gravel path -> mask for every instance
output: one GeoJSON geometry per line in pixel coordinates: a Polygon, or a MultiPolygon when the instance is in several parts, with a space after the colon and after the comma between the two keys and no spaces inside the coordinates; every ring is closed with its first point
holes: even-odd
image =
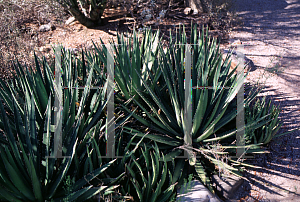
{"type": "MultiPolygon", "coordinates": [[[[280,129],[279,134],[300,127],[300,39],[300,0],[235,0],[233,9],[236,9],[237,14],[243,18],[244,24],[239,29],[235,30],[230,33],[230,39],[233,41],[239,39],[244,45],[244,52],[247,57],[252,60],[257,69],[249,74],[249,78],[253,83],[260,77],[265,82],[266,88],[261,95],[272,99],[278,107],[279,103],[282,110],[279,118],[284,122],[283,127],[280,129]],[[268,71],[281,70],[274,74],[268,71]]],[[[263,168],[245,173],[250,182],[245,182],[236,195],[236,199],[246,198],[246,201],[300,201],[300,133],[298,129],[295,132],[275,139],[268,146],[270,153],[266,155],[259,155],[253,163],[259,165],[263,168]]]]}

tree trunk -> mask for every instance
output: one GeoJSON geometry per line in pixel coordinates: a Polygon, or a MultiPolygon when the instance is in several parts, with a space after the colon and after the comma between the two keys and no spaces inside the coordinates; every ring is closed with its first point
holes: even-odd
{"type": "Polygon", "coordinates": [[[200,12],[203,12],[203,9],[201,4],[199,0],[185,0],[185,4],[186,8],[188,8],[192,9],[193,13],[196,14],[200,12]]]}
{"type": "Polygon", "coordinates": [[[185,4],[186,8],[188,8],[192,9],[194,14],[196,14],[200,12],[209,13],[211,12],[211,8],[212,0],[185,0],[185,4]]]}
{"type": "MultiPolygon", "coordinates": [[[[108,0],[99,0],[88,2],[83,2],[75,0],[70,0],[70,3],[68,4],[61,3],[62,6],[68,9],[69,12],[73,15],[75,19],[81,23],[83,25],[89,28],[94,27],[100,24],[101,22],[101,18],[105,9],[107,1],[108,0]]],[[[60,2],[59,0],[57,1],[60,2]]]]}
{"type": "Polygon", "coordinates": [[[85,26],[89,28],[96,26],[99,22],[96,22],[85,16],[83,13],[79,12],[75,9],[69,9],[69,12],[73,15],[76,20],[78,20],[78,22],[85,26]]]}

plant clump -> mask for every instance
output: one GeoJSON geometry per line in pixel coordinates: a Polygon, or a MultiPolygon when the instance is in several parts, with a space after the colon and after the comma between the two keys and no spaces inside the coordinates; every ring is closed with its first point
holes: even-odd
{"type": "MultiPolygon", "coordinates": [[[[159,31],[144,30],[142,39],[136,32],[126,41],[122,35],[118,35],[118,46],[112,44],[111,52],[103,42],[99,45],[94,44],[95,51],[81,51],[78,57],[60,47],[55,47],[55,61],[47,62],[45,58],[41,59],[35,55],[35,67],[28,67],[16,62],[14,66],[16,72],[11,80],[0,80],[0,126],[1,130],[0,149],[2,156],[0,163],[0,200],[29,201],[88,201],[96,197],[101,198],[110,197],[114,200],[153,201],[168,201],[175,197],[177,188],[183,184],[189,175],[201,181],[211,192],[215,192],[211,181],[214,174],[232,174],[243,177],[242,172],[245,167],[250,165],[232,157],[237,154],[236,136],[237,130],[235,125],[237,114],[236,94],[242,85],[247,74],[235,74],[236,67],[231,71],[230,53],[223,62],[216,40],[208,37],[207,30],[198,31],[197,26],[192,26],[191,35],[188,41],[184,26],[173,37],[171,33],[169,44],[162,44],[159,31]],[[108,157],[108,149],[114,149],[115,154],[108,157]],[[110,142],[111,129],[113,127],[114,142],[110,142]],[[109,64],[115,64],[115,72],[111,70],[109,64]],[[113,115],[105,109],[114,108],[113,115]],[[114,95],[114,102],[109,101],[114,95]],[[61,130],[57,132],[59,126],[61,130]]],[[[245,150],[247,154],[264,152],[263,146],[273,138],[284,134],[276,134],[280,126],[277,108],[259,101],[253,107],[252,102],[258,93],[252,89],[245,99],[245,150]]]]}

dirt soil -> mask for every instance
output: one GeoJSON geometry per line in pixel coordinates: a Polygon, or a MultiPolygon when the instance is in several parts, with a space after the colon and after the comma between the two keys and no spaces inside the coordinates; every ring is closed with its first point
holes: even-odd
{"type": "MultiPolygon", "coordinates": [[[[161,34],[163,34],[163,41],[168,41],[169,39],[170,29],[173,34],[178,26],[184,24],[186,28],[187,36],[189,33],[191,22],[194,24],[198,24],[199,28],[208,26],[210,35],[218,39],[221,43],[226,44],[228,40],[228,30],[235,25],[231,16],[224,16],[220,19],[216,19],[216,16],[208,16],[208,14],[200,13],[196,15],[185,15],[183,12],[184,9],[179,7],[174,8],[167,13],[166,17],[159,21],[152,19],[148,21],[142,21],[132,17],[127,11],[120,7],[115,8],[106,9],[104,15],[103,25],[101,25],[92,29],[87,28],[76,21],[67,26],[65,23],[66,19],[60,23],[55,23],[56,29],[48,32],[39,32],[39,36],[41,43],[34,49],[43,55],[52,54],[51,46],[57,44],[61,44],[66,48],[78,49],[85,48],[92,49],[92,41],[99,43],[101,38],[104,43],[109,43],[111,39],[116,40],[117,32],[126,34],[127,32],[132,33],[133,29],[140,31],[143,27],[151,27],[153,31],[159,29],[161,34]]],[[[33,22],[26,25],[31,29],[38,30],[38,25],[33,22]]],[[[53,16],[52,22],[58,21],[53,16]]]]}
{"type": "Polygon", "coordinates": [[[300,19],[300,0],[250,0],[236,0],[234,3],[237,14],[243,18],[243,26],[231,32],[229,41],[240,40],[244,47],[244,52],[245,56],[252,60],[257,70],[250,72],[249,78],[253,84],[259,80],[265,84],[265,89],[260,95],[272,99],[274,104],[281,106],[281,112],[279,116],[283,123],[283,127],[279,130],[278,134],[293,130],[297,130],[290,134],[273,139],[267,147],[269,152],[267,155],[258,155],[254,160],[248,161],[261,167],[262,169],[250,170],[245,174],[248,179],[236,194],[235,200],[240,201],[300,201],[300,134],[299,130],[300,122],[300,93],[299,89],[300,79],[300,31],[299,27],[300,19]]]}

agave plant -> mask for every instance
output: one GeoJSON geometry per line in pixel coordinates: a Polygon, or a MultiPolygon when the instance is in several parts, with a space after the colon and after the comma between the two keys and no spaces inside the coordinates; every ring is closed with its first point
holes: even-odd
{"type": "Polygon", "coordinates": [[[187,168],[184,163],[184,159],[178,159],[166,162],[156,143],[146,143],[142,140],[149,134],[147,132],[139,141],[132,150],[129,149],[137,135],[137,134],[132,137],[128,141],[123,138],[129,135],[127,135],[122,132],[117,135],[118,143],[117,155],[123,154],[124,156],[113,163],[109,170],[106,171],[109,176],[113,177],[125,172],[125,175],[119,183],[121,185],[119,189],[121,196],[114,196],[115,199],[130,199],[134,201],[168,201],[177,194],[175,188],[178,184],[178,182],[182,182],[186,172],[187,168]],[[121,145],[125,143],[126,147],[122,149],[121,145]]]}
{"type": "Polygon", "coordinates": [[[173,181],[171,172],[168,168],[166,161],[159,161],[160,157],[160,153],[156,144],[153,152],[149,151],[145,145],[141,157],[135,158],[137,157],[132,156],[132,160],[126,167],[129,173],[130,177],[130,184],[127,186],[133,186],[136,193],[137,193],[139,201],[166,201],[170,198],[173,193],[175,185],[176,180],[173,181]]]}
{"type": "MultiPolygon", "coordinates": [[[[230,137],[234,137],[236,133],[235,119],[238,114],[235,97],[247,74],[235,74],[236,68],[230,72],[230,54],[222,63],[222,58],[215,40],[208,37],[208,31],[197,34],[197,27],[193,26],[190,39],[192,60],[191,65],[191,74],[192,86],[199,87],[191,90],[192,118],[190,122],[185,117],[185,90],[184,82],[186,67],[185,63],[187,57],[186,46],[188,41],[184,28],[179,30],[173,38],[170,33],[170,42],[167,48],[163,48],[162,44],[158,43],[158,53],[148,55],[140,54],[143,49],[143,42],[141,47],[137,39],[133,40],[133,48],[128,51],[121,45],[119,49],[115,48],[116,68],[116,83],[124,96],[135,95],[133,99],[135,107],[139,107],[141,113],[136,113],[132,115],[141,125],[138,130],[124,127],[126,133],[143,137],[147,130],[152,131],[145,138],[156,142],[164,154],[165,161],[169,161],[181,155],[183,150],[188,151],[191,166],[195,166],[195,169],[203,183],[213,191],[208,175],[209,163],[220,168],[220,164],[231,173],[241,176],[239,169],[228,163],[224,163],[220,157],[236,152],[237,145],[233,145],[230,137]],[[191,143],[187,145],[186,138],[191,135],[191,143]],[[191,129],[187,135],[186,132],[189,125],[191,129]],[[228,130],[223,129],[229,126],[228,130]],[[137,56],[142,56],[139,60],[137,56]],[[223,144],[218,146],[218,142],[223,144]]],[[[264,117],[259,117],[246,125],[246,131],[254,130],[270,122],[270,114],[266,113],[264,117]]],[[[244,105],[248,105],[259,92],[255,92],[246,98],[244,105]]],[[[259,149],[261,144],[257,143],[244,146],[250,149],[259,149]]],[[[98,53],[104,61],[105,50],[98,48],[98,53]]],[[[118,44],[125,44],[124,38],[119,38],[118,44]]],[[[125,107],[124,108],[129,114],[132,110],[125,107]]],[[[150,35],[144,34],[149,42],[150,35]]]]}
{"type": "Polygon", "coordinates": [[[278,130],[279,130],[283,123],[280,123],[279,119],[278,118],[280,112],[280,108],[275,106],[271,104],[271,100],[270,99],[267,105],[266,102],[265,97],[261,98],[263,99],[257,99],[255,103],[253,104],[251,108],[248,106],[245,107],[245,111],[246,123],[249,123],[259,119],[259,118],[264,117],[268,118],[272,121],[264,125],[263,125],[255,130],[252,130],[248,132],[247,133],[246,142],[248,139],[249,143],[259,144],[258,143],[268,144],[273,138],[281,136],[289,133],[291,132],[287,132],[282,134],[276,134],[278,130]],[[266,116],[267,114],[271,114],[271,116],[267,117],[266,116]]]}
{"type": "Polygon", "coordinates": [[[51,114],[50,107],[51,100],[49,98],[49,103],[46,116],[47,121],[44,125],[48,128],[44,131],[43,144],[39,143],[36,130],[37,126],[35,120],[35,106],[33,96],[31,99],[27,91],[27,98],[26,102],[27,106],[25,110],[25,117],[21,116],[18,110],[16,101],[14,99],[15,119],[18,133],[15,135],[12,133],[11,126],[7,120],[2,102],[0,104],[2,116],[1,119],[4,123],[4,133],[7,138],[9,145],[1,145],[0,149],[2,158],[0,167],[1,177],[1,199],[12,201],[43,201],[52,199],[59,200],[67,198],[70,201],[77,200],[85,200],[100,192],[107,192],[116,187],[110,186],[111,187],[103,186],[97,188],[99,189],[91,188],[94,186],[85,186],[86,184],[107,169],[115,160],[94,170],[84,176],[84,179],[76,180],[71,193],[65,193],[57,194],[58,191],[67,172],[70,172],[69,168],[74,156],[78,141],[75,130],[79,128],[74,128],[73,136],[66,146],[67,148],[65,155],[70,156],[59,162],[56,158],[51,158],[50,154],[53,149],[51,146],[50,127],[51,114]],[[40,154],[42,151],[44,155],[40,154]],[[50,158],[45,157],[49,155],[50,158]]]}
{"type": "MultiPolygon", "coordinates": [[[[105,95],[107,83],[100,74],[94,73],[95,63],[90,63],[84,60],[84,53],[81,61],[75,58],[68,52],[62,51],[62,86],[67,88],[62,92],[63,96],[62,125],[62,155],[67,158],[56,158],[55,153],[54,138],[55,127],[53,110],[55,97],[55,93],[59,88],[54,81],[53,67],[49,67],[45,59],[40,67],[41,62],[35,55],[36,63],[35,71],[24,68],[19,65],[15,66],[16,74],[14,79],[10,82],[0,81],[1,85],[0,92],[1,101],[0,105],[1,113],[0,126],[2,130],[0,149],[2,156],[0,163],[1,185],[0,199],[12,201],[41,201],[50,200],[59,201],[64,200],[71,201],[76,200],[83,201],[100,193],[107,194],[119,185],[110,185],[120,179],[123,174],[111,179],[105,175],[101,175],[101,180],[95,180],[117,159],[113,159],[107,163],[101,159],[100,148],[105,148],[106,143],[95,138],[95,133],[102,134],[106,126],[103,110],[107,104],[105,95]],[[69,175],[74,183],[71,190],[63,190],[65,177],[69,175]],[[100,85],[104,88],[91,89],[92,85],[100,85]],[[83,90],[78,88],[79,83],[84,86],[83,90]],[[100,185],[94,184],[100,181],[100,185]]],[[[129,115],[118,123],[128,120],[129,115]]]]}
{"type": "MultiPolygon", "coordinates": [[[[123,34],[122,35],[118,34],[117,37],[117,44],[111,42],[111,46],[114,54],[115,68],[115,73],[116,91],[120,91],[120,96],[124,97],[127,100],[133,97],[137,100],[139,100],[139,94],[135,91],[145,91],[145,88],[142,84],[142,79],[145,81],[146,82],[150,80],[149,76],[149,70],[154,76],[154,82],[159,82],[160,76],[161,74],[158,70],[154,63],[158,55],[160,39],[159,38],[159,30],[154,35],[149,29],[141,33],[136,33],[134,30],[132,37],[126,40],[123,34]],[[141,34],[143,35],[141,41],[138,36],[141,34]],[[142,78],[139,77],[139,74],[142,78]]],[[[99,58],[105,65],[107,62],[107,53],[108,49],[101,39],[101,46],[95,45],[95,49],[97,54],[94,55],[95,58],[99,58]]],[[[149,87],[154,89],[154,84],[149,87]]]]}

